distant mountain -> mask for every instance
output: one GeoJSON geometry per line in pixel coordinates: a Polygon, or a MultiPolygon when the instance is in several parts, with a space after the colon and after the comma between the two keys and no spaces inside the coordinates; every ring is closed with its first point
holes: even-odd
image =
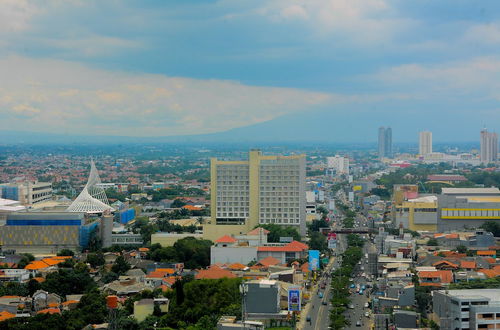
{"type": "Polygon", "coordinates": [[[480,123],[474,123],[481,120],[477,118],[451,118],[438,112],[431,116],[427,116],[417,111],[402,111],[393,113],[389,115],[376,109],[362,109],[358,111],[350,109],[350,111],[332,110],[311,111],[283,116],[266,122],[210,134],[179,136],[151,137],[139,137],[90,135],[86,136],[63,134],[13,131],[0,131],[0,144],[70,143],[155,143],[188,143],[227,142],[231,143],[244,142],[266,142],[270,143],[285,142],[356,143],[375,143],[377,139],[377,130],[379,126],[391,126],[393,130],[393,143],[399,143],[403,142],[418,143],[418,132],[422,130],[433,130],[433,141],[479,141],[480,123]]]}

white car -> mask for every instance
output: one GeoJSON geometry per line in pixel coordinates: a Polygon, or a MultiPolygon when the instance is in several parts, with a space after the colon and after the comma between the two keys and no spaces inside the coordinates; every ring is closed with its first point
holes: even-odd
{"type": "Polygon", "coordinates": [[[367,310],[364,314],[365,317],[369,318],[370,316],[370,314],[367,310]]]}
{"type": "Polygon", "coordinates": [[[364,308],[368,308],[369,307],[369,303],[367,302],[364,304],[364,308]]]}

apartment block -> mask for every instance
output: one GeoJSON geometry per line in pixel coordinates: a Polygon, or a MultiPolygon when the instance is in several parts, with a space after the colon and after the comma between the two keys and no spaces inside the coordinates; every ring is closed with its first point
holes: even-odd
{"type": "Polygon", "coordinates": [[[249,231],[260,224],[273,224],[296,227],[301,234],[305,234],[305,171],[305,155],[282,156],[272,155],[264,155],[258,150],[250,150],[248,160],[234,161],[225,161],[211,158],[211,222],[204,227],[204,238],[215,240],[225,234],[232,234],[237,235],[249,231]]]}

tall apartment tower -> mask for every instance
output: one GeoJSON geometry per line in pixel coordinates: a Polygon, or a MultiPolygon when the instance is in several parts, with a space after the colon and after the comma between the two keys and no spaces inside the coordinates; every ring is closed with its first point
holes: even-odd
{"type": "Polygon", "coordinates": [[[480,142],[480,159],[482,163],[496,162],[498,158],[498,137],[497,133],[493,132],[488,132],[485,127],[480,134],[481,139],[480,142]]]}
{"type": "Polygon", "coordinates": [[[424,131],[419,133],[419,155],[424,156],[432,153],[432,132],[426,131],[424,131]]]}
{"type": "Polygon", "coordinates": [[[392,156],[392,131],[391,127],[380,127],[378,131],[378,152],[379,158],[385,158],[383,157],[391,158],[392,156]]]}
{"type": "Polygon", "coordinates": [[[306,232],[305,219],[305,184],[306,162],[305,155],[284,156],[264,155],[258,150],[250,150],[249,159],[240,161],[222,161],[215,158],[211,158],[211,219],[209,224],[204,227],[204,239],[216,239],[223,235],[245,233],[260,224],[273,224],[296,227],[303,236],[306,232]]]}

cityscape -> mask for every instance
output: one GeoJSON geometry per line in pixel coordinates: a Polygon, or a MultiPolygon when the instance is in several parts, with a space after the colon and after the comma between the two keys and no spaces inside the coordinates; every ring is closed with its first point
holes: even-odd
{"type": "Polygon", "coordinates": [[[414,3],[388,0],[147,1],[60,1],[0,0],[0,264],[0,329],[223,330],[390,330],[428,329],[435,330],[500,329],[500,189],[498,84],[500,68],[500,4],[453,2],[414,3]]]}

